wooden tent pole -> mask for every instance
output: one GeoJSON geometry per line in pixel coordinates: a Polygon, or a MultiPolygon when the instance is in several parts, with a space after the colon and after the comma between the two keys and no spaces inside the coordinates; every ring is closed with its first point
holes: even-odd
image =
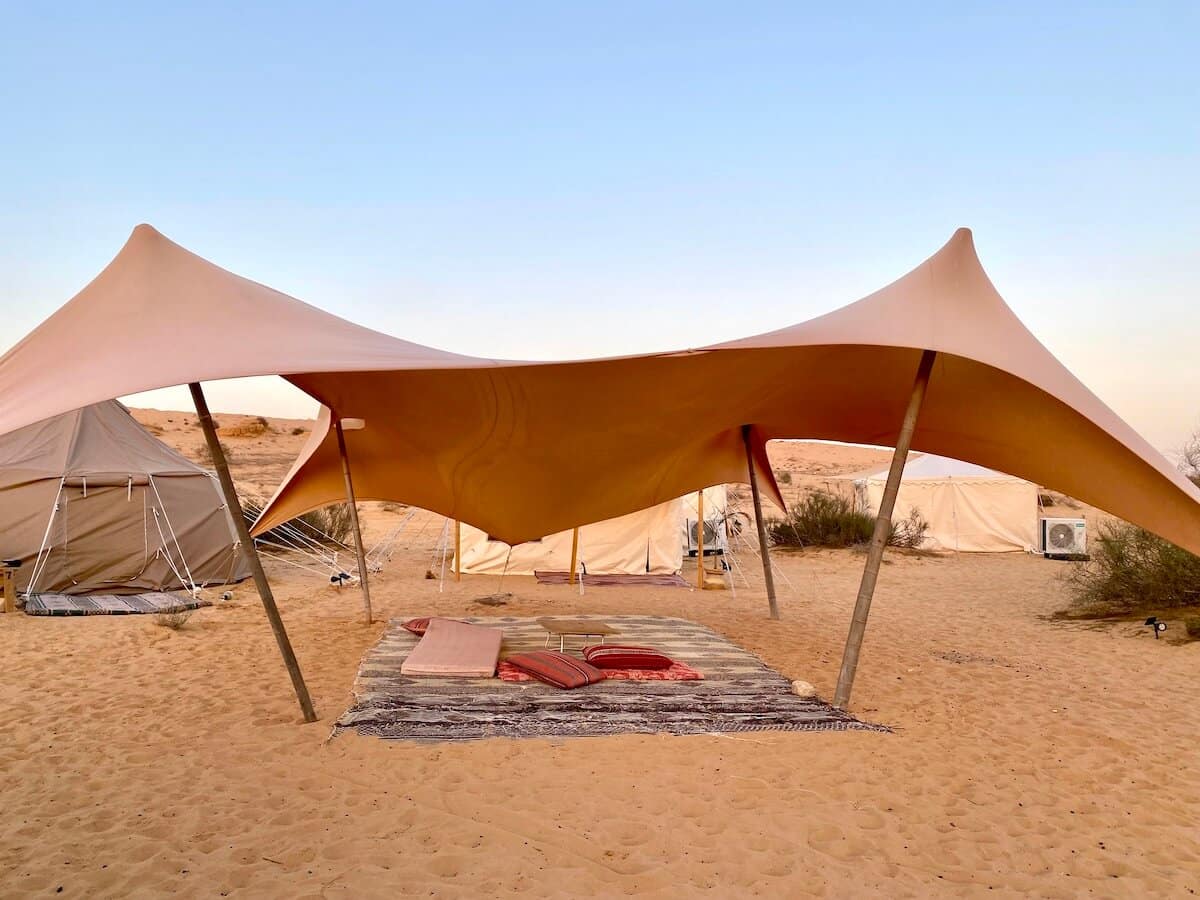
{"type": "Polygon", "coordinates": [[[882,558],[891,533],[891,519],[905,464],[936,355],[935,351],[925,350],[922,355],[909,401],[897,440],[880,506],[877,515],[844,652],[834,698],[834,705],[845,709],[849,701],[859,656],[882,558]]]}
{"type": "Polygon", "coordinates": [[[213,421],[200,384],[193,382],[188,385],[228,510],[232,518],[245,560],[249,566],[262,603],[293,685],[305,722],[316,722],[317,716],[297,660],[275,602],[274,598],[244,516],[213,421]]]}
{"type": "Polygon", "coordinates": [[[335,428],[345,481],[347,503],[349,508],[355,545],[366,625],[372,623],[372,606],[369,587],[367,563],[364,551],[351,472],[341,418],[335,421],[335,428]]]}
{"type": "Polygon", "coordinates": [[[454,578],[456,582],[461,582],[461,521],[456,519],[454,536],[455,544],[454,569],[454,578]]]}
{"type": "Polygon", "coordinates": [[[568,581],[569,586],[576,584],[576,573],[578,562],[579,528],[577,525],[573,530],[572,535],[571,560],[568,581]]]}
{"type": "Polygon", "coordinates": [[[765,585],[769,607],[770,618],[776,620],[780,618],[777,601],[771,560],[769,555],[768,538],[752,451],[751,434],[751,426],[747,425],[742,427],[746,452],[750,486],[763,566],[765,585]]]}
{"type": "Polygon", "coordinates": [[[703,590],[705,585],[704,556],[704,492],[702,488],[698,493],[697,498],[698,517],[697,526],[697,560],[698,564],[697,583],[697,588],[703,590]]]}

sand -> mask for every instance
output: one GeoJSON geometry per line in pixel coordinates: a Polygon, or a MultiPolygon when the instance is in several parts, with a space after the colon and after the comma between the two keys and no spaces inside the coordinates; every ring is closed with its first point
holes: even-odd
{"type": "MultiPolygon", "coordinates": [[[[143,618],[38,619],[0,616],[0,712],[0,896],[156,895],[266,897],[696,896],[1186,896],[1200,888],[1200,777],[1194,764],[1200,712],[1193,693],[1200,645],[1155,639],[1133,623],[1090,628],[1047,618],[1063,605],[1062,564],[1023,555],[893,556],[883,569],[851,707],[859,716],[895,726],[895,733],[788,733],[692,737],[650,736],[418,745],[344,735],[329,741],[330,724],[345,709],[358,661],[384,628],[360,623],[357,590],[336,590],[307,573],[272,566],[272,580],[322,721],[304,726],[252,586],[239,586],[231,603],[200,611],[178,632],[143,618]]],[[[862,559],[855,552],[780,553],[782,622],[770,622],[761,589],[697,592],[667,588],[594,588],[581,597],[566,586],[536,586],[530,578],[464,577],[462,584],[426,580],[441,520],[430,519],[372,583],[377,615],[488,613],[470,599],[503,589],[515,595],[497,614],[658,613],[688,617],[714,627],[786,674],[831,695],[862,559]]],[[[228,438],[238,478],[269,489],[305,438],[274,422],[269,434],[228,438]]],[[[772,447],[778,465],[829,465],[817,478],[870,465],[887,454],[817,445],[772,447]]],[[[144,413],[138,418],[162,424],[164,440],[188,450],[201,442],[184,414],[144,413]]],[[[364,506],[368,531],[381,534],[401,513],[364,506]]]]}

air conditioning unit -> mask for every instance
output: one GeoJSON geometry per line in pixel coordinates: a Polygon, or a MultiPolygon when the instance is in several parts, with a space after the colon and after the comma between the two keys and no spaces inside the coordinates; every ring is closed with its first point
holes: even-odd
{"type": "Polygon", "coordinates": [[[1041,551],[1046,558],[1076,558],[1086,555],[1086,521],[1080,518],[1041,518],[1040,523],[1040,537],[1041,551]]]}
{"type": "MultiPolygon", "coordinates": [[[[703,523],[704,533],[704,552],[706,556],[723,553],[725,542],[724,520],[720,519],[708,519],[703,523]]],[[[686,546],[688,555],[693,556],[697,554],[700,522],[688,519],[685,526],[687,542],[686,546]]]]}

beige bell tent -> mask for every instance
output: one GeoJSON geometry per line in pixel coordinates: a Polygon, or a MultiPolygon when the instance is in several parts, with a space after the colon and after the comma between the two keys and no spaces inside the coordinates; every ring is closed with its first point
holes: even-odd
{"type": "Polygon", "coordinates": [[[213,477],[147,433],[118,402],[111,401],[76,410],[13,432],[0,438],[0,557],[22,561],[16,576],[18,591],[77,594],[93,592],[116,593],[181,589],[240,580],[249,572],[238,549],[231,520],[213,477]]]}
{"type": "MultiPolygon", "coordinates": [[[[647,509],[580,527],[577,549],[577,571],[593,575],[665,575],[679,572],[697,516],[695,493],[647,509]]],[[[493,538],[480,529],[463,524],[461,536],[461,573],[466,574],[495,574],[530,575],[540,571],[567,572],[571,569],[573,530],[562,531],[513,546],[493,538]]],[[[705,519],[709,526],[708,534],[721,533],[725,502],[725,486],[719,485],[705,490],[705,519]]]]}
{"type": "MultiPolygon", "coordinates": [[[[1038,489],[1031,482],[969,463],[932,454],[925,454],[909,460],[905,466],[892,520],[905,519],[915,508],[929,525],[921,549],[975,552],[1033,551],[1037,545],[1038,489]]],[[[852,478],[859,507],[874,512],[880,507],[889,470],[883,470],[852,478]]]]}

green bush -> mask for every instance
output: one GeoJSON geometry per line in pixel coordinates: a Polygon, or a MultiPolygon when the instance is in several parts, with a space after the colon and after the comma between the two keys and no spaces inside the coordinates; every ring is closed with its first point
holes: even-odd
{"type": "MultiPolygon", "coordinates": [[[[867,513],[855,510],[850,501],[843,496],[822,492],[811,492],[793,506],[785,519],[768,522],[768,530],[774,546],[845,548],[868,543],[873,533],[875,519],[867,513]]],[[[923,543],[928,525],[915,508],[908,517],[894,524],[888,543],[893,546],[915,549],[923,543]]]]}
{"type": "Polygon", "coordinates": [[[1098,537],[1091,542],[1091,560],[1075,567],[1068,576],[1074,611],[1102,615],[1113,615],[1200,605],[1200,558],[1141,528],[1127,523],[1100,525],[1098,537]]]}

